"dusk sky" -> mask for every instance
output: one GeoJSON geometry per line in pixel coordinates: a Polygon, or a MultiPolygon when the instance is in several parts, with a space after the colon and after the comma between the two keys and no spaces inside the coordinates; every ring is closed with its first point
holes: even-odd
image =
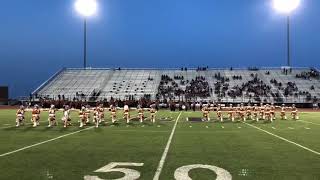
{"type": "MultiPolygon", "coordinates": [[[[271,0],[163,0],[159,1],[149,0],[99,0],[99,13],[88,20],[88,66],[95,67],[152,67],[156,68],[173,67],[195,67],[199,66],[220,67],[238,67],[257,66],[278,67],[286,64],[286,17],[272,9],[271,0]]],[[[1,67],[0,76],[0,85],[10,85],[10,97],[27,95],[53,74],[64,67],[81,67],[83,58],[83,18],[76,13],[73,6],[75,0],[8,0],[2,2],[0,13],[1,26],[0,31],[0,63],[1,67]]],[[[291,21],[292,62],[293,66],[319,66],[320,52],[320,0],[302,0],[301,6],[292,14],[291,21]]]]}

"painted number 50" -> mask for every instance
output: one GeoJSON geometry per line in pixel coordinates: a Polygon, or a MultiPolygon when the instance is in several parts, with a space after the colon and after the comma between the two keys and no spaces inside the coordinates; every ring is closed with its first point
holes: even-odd
{"type": "MultiPolygon", "coordinates": [[[[195,164],[193,165],[189,165],[183,166],[175,170],[174,177],[177,180],[192,180],[189,176],[189,172],[193,169],[197,169],[201,168],[204,169],[208,169],[216,173],[217,177],[216,176],[216,180],[232,180],[232,177],[230,173],[226,170],[219,167],[214,166],[210,165],[195,164]]],[[[125,175],[121,178],[115,179],[113,180],[135,180],[139,179],[141,173],[136,170],[131,169],[127,168],[115,168],[118,166],[143,166],[143,163],[120,162],[119,162],[112,162],[107,165],[93,172],[101,173],[116,172],[121,172],[125,175]]],[[[92,176],[86,175],[88,176],[84,176],[84,180],[105,180],[103,179],[102,179],[97,176],[92,176]]]]}
{"type": "MultiPolygon", "coordinates": [[[[115,179],[116,180],[135,180],[139,178],[141,173],[136,170],[125,168],[114,168],[117,166],[134,166],[138,167],[139,166],[143,166],[143,163],[139,163],[123,162],[112,162],[107,165],[93,172],[105,173],[110,172],[121,172],[125,175],[121,178],[115,179]]],[[[104,180],[96,176],[84,176],[84,180],[104,180]]]]}

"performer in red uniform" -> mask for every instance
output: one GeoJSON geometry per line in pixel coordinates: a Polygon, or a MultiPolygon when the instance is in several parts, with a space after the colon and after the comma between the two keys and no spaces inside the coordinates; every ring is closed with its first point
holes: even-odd
{"type": "Polygon", "coordinates": [[[18,127],[23,124],[24,124],[25,116],[24,118],[25,111],[24,106],[19,106],[21,107],[17,110],[16,115],[16,127],[18,127]]]}
{"type": "Polygon", "coordinates": [[[253,111],[253,115],[254,121],[255,119],[258,123],[259,119],[259,112],[260,110],[258,106],[256,105],[258,104],[254,104],[253,111]]]}
{"type": "Polygon", "coordinates": [[[54,105],[51,105],[51,106],[48,112],[48,123],[49,123],[48,127],[50,127],[57,124],[56,119],[56,110],[54,105]]]}
{"type": "Polygon", "coordinates": [[[104,119],[105,116],[104,113],[104,109],[103,104],[100,104],[98,108],[99,123],[106,121],[104,119]]]}
{"type": "Polygon", "coordinates": [[[140,122],[142,123],[144,120],[144,112],[143,108],[139,105],[137,109],[138,113],[138,117],[140,122]]]}
{"type": "Polygon", "coordinates": [[[112,123],[115,123],[116,121],[116,112],[117,110],[115,106],[111,105],[110,104],[110,109],[109,109],[111,112],[111,117],[112,123]]]}
{"type": "Polygon", "coordinates": [[[40,109],[38,105],[35,105],[32,111],[32,117],[33,127],[39,126],[40,125],[39,120],[40,122],[40,109]]]}
{"type": "Polygon", "coordinates": [[[156,112],[157,112],[155,108],[155,105],[151,105],[150,108],[151,106],[150,113],[151,117],[150,118],[152,123],[155,123],[156,117],[156,112]]]}
{"type": "Polygon", "coordinates": [[[82,127],[86,124],[87,120],[86,111],[87,113],[86,107],[82,106],[82,107],[79,113],[80,122],[80,126],[78,127],[82,127]]]}
{"type": "Polygon", "coordinates": [[[130,110],[128,105],[125,105],[124,108],[124,117],[123,117],[126,121],[126,123],[129,123],[130,121],[130,116],[129,112],[130,110]]]}
{"type": "Polygon", "coordinates": [[[210,110],[207,105],[204,105],[203,109],[202,107],[203,119],[206,121],[210,121],[210,117],[209,114],[210,110]]]}
{"type": "Polygon", "coordinates": [[[97,107],[93,109],[93,121],[95,125],[96,128],[98,128],[100,120],[99,109],[99,107],[97,107]]]}
{"type": "Polygon", "coordinates": [[[293,104],[291,110],[292,119],[294,120],[298,120],[299,119],[298,110],[295,105],[296,104],[293,104]]]}
{"type": "Polygon", "coordinates": [[[221,122],[223,122],[223,117],[221,104],[219,104],[217,108],[217,120],[221,122]]]}
{"type": "Polygon", "coordinates": [[[232,104],[230,104],[228,110],[228,115],[229,121],[230,119],[233,123],[235,120],[234,112],[235,112],[233,107],[232,104]]]}
{"type": "Polygon", "coordinates": [[[281,119],[283,120],[287,120],[286,111],[287,107],[286,109],[285,104],[282,104],[280,114],[281,119]]]}

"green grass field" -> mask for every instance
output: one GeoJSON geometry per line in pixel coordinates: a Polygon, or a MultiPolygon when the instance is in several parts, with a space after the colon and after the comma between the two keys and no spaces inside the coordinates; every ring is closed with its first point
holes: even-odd
{"type": "MultiPolygon", "coordinates": [[[[278,120],[273,123],[254,122],[240,123],[201,122],[195,123],[186,121],[186,117],[202,117],[201,112],[180,112],[158,111],[157,116],[158,122],[154,125],[148,121],[142,124],[135,122],[128,125],[121,119],[119,124],[111,125],[108,111],[106,115],[107,125],[96,128],[89,126],[78,128],[78,116],[73,112],[73,127],[63,128],[60,121],[62,113],[58,112],[59,126],[47,129],[47,115],[44,111],[41,116],[41,125],[33,129],[30,124],[15,128],[15,110],[0,110],[0,165],[1,169],[0,180],[36,180],[57,179],[61,180],[98,179],[115,179],[128,180],[137,179],[150,180],[154,179],[169,180],[177,178],[179,180],[207,180],[217,179],[222,180],[320,180],[320,113],[300,113],[300,121],[289,120],[285,121],[278,120]],[[157,173],[159,177],[154,178],[157,173]]],[[[29,124],[30,113],[26,113],[26,119],[29,124]]],[[[132,112],[132,116],[136,116],[137,112],[132,112]]],[[[210,115],[214,119],[215,113],[210,115]]]]}

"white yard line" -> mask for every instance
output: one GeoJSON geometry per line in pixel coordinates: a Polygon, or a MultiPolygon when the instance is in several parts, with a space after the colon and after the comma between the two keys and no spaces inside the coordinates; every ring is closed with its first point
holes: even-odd
{"type": "Polygon", "coordinates": [[[92,126],[81,130],[79,130],[74,132],[59,136],[55,138],[54,138],[44,141],[28,146],[12,151],[2,154],[0,154],[0,157],[2,157],[18,152],[31,148],[37,146],[53,141],[60,139],[64,137],[79,133],[80,132],[90,129],[95,128],[92,126]]]}
{"type": "Polygon", "coordinates": [[[167,154],[169,150],[172,139],[178,122],[182,112],[181,111],[177,118],[173,128],[172,129],[171,133],[166,146],[161,158],[160,162],[159,163],[153,179],[154,180],[159,180],[160,175],[164,164],[166,159],[167,154]]]}
{"type": "MultiPolygon", "coordinates": [[[[8,125],[4,127],[0,127],[0,129],[7,129],[11,128],[16,127],[16,125],[8,124],[6,124],[8,125]]],[[[28,125],[33,125],[33,123],[25,123],[25,125],[20,125],[22,126],[16,128],[24,127],[28,127],[28,125]]],[[[40,121],[38,122],[43,123],[47,122],[49,121],[40,121]]]]}
{"type": "Polygon", "coordinates": [[[297,121],[307,123],[315,125],[320,125],[320,124],[307,121],[301,120],[299,120],[297,121]]]}
{"type": "Polygon", "coordinates": [[[261,131],[266,133],[277,138],[292,144],[297,146],[308,151],[313,153],[317,155],[320,155],[320,152],[313,150],[304,146],[299,144],[287,139],[277,135],[265,130],[251,124],[245,123],[243,123],[254,128],[261,131]]]}

